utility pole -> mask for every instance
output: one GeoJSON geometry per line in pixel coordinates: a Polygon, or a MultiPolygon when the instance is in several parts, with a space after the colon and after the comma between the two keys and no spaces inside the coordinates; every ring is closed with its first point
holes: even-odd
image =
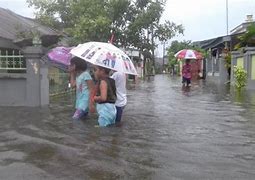
{"type": "MultiPolygon", "coordinates": [[[[227,38],[231,38],[229,36],[229,11],[228,4],[228,0],[226,0],[226,35],[229,37],[227,38]]],[[[231,40],[227,40],[225,43],[225,48],[228,49],[228,41],[229,41],[231,40]]]]}
{"type": "Polygon", "coordinates": [[[164,60],[165,56],[165,46],[166,42],[164,40],[163,43],[163,72],[165,68],[164,64],[165,64],[164,60]]]}
{"type": "Polygon", "coordinates": [[[229,17],[228,10],[228,0],[226,0],[226,27],[227,35],[229,35],[229,18],[228,15],[229,17]]]}
{"type": "Polygon", "coordinates": [[[155,67],[155,55],[154,52],[155,54],[154,50],[155,52],[154,45],[154,27],[155,26],[151,25],[151,37],[152,51],[152,64],[154,69],[155,67]]]}

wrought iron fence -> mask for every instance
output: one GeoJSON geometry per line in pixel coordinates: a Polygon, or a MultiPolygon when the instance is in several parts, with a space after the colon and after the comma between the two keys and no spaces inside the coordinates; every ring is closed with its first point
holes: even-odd
{"type": "Polygon", "coordinates": [[[21,53],[19,50],[0,50],[0,73],[25,73],[26,71],[26,63],[25,58],[21,53]]]}
{"type": "Polygon", "coordinates": [[[68,73],[65,72],[59,69],[50,67],[52,68],[49,69],[49,86],[50,96],[53,96],[70,92],[72,90],[69,86],[69,77],[68,73]]]}

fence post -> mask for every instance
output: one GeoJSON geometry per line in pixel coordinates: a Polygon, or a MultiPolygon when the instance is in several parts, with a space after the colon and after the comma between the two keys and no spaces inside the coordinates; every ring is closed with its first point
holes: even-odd
{"type": "Polygon", "coordinates": [[[27,106],[37,107],[38,106],[44,106],[49,104],[49,86],[48,73],[48,69],[47,64],[43,62],[41,58],[43,54],[43,51],[41,46],[28,46],[23,49],[23,52],[26,59],[26,69],[27,67],[26,74],[27,78],[26,87],[26,94],[27,106]]]}

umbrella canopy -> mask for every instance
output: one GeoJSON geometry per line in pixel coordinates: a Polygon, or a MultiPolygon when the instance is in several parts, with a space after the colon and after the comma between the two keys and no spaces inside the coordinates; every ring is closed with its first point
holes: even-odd
{"type": "Polygon", "coordinates": [[[109,43],[97,42],[90,42],[82,44],[81,44],[71,50],[71,54],[80,58],[95,65],[96,65],[110,69],[128,74],[135,75],[137,75],[137,72],[133,63],[129,57],[121,50],[113,45],[109,43]]]}
{"type": "Polygon", "coordinates": [[[175,54],[175,57],[179,59],[202,59],[202,54],[194,50],[188,49],[184,49],[182,50],[181,50],[175,54]]]}
{"type": "Polygon", "coordinates": [[[47,53],[47,54],[45,58],[47,59],[50,65],[63,70],[66,71],[67,71],[70,64],[70,61],[73,56],[70,53],[70,52],[73,47],[56,47],[52,49],[47,53]]]}
{"type": "Polygon", "coordinates": [[[72,54],[71,56],[70,52],[72,48],[73,47],[56,47],[49,51],[49,53],[47,55],[50,61],[54,62],[52,63],[62,64],[64,66],[68,67],[70,65],[70,61],[72,57],[72,54]]]}

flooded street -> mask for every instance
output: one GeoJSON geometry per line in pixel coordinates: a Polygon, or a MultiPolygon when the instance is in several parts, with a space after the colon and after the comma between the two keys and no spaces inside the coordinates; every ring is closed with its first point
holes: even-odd
{"type": "Polygon", "coordinates": [[[98,128],[94,126],[97,124],[96,116],[92,116],[84,121],[75,121],[71,119],[73,111],[73,98],[70,94],[65,98],[54,100],[49,108],[0,108],[1,119],[0,124],[0,180],[40,180],[101,179],[167,179],[174,180],[185,179],[189,180],[220,179],[255,180],[255,92],[242,92],[238,94],[227,87],[218,87],[201,81],[195,84],[189,89],[182,89],[179,78],[174,79],[166,75],[158,75],[152,80],[140,83],[136,85],[130,85],[128,92],[128,105],[125,109],[121,127],[98,128]]]}

